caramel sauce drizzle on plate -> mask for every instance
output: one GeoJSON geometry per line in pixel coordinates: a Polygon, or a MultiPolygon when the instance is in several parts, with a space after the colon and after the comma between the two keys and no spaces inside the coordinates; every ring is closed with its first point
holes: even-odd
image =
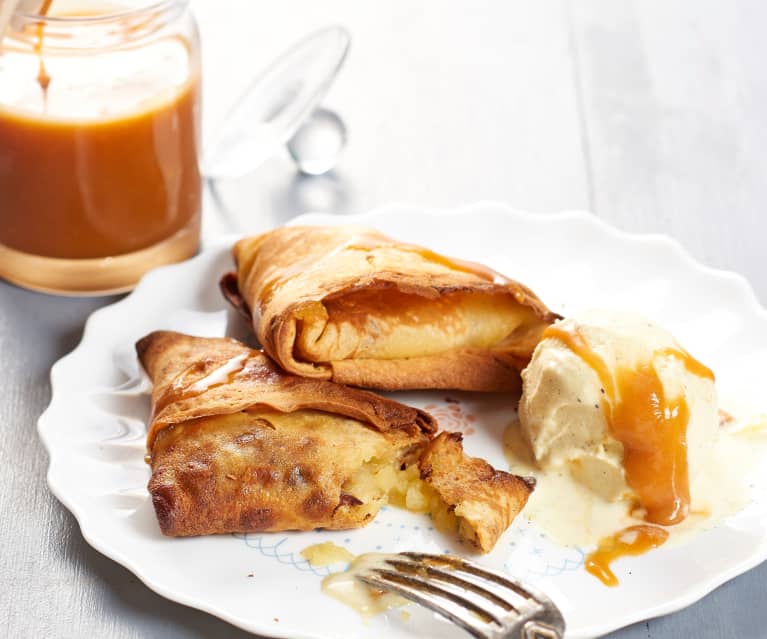
{"type": "Polygon", "coordinates": [[[614,561],[625,556],[635,556],[643,554],[664,544],[668,538],[669,532],[659,527],[647,525],[635,525],[622,530],[600,541],[597,549],[586,557],[585,564],[585,569],[609,587],[617,586],[619,582],[609,565],[614,561]]]}

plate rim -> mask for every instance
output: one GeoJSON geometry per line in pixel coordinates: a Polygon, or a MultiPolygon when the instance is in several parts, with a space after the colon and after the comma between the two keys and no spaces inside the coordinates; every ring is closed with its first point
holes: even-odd
{"type": "MultiPolygon", "coordinates": [[[[87,513],[80,509],[56,481],[55,470],[61,463],[61,456],[56,454],[46,431],[57,404],[56,379],[89,337],[95,318],[112,312],[149,286],[157,273],[186,268],[228,247],[245,234],[227,234],[205,240],[199,253],[190,260],[154,269],[146,274],[130,294],[91,313],[84,324],[82,336],[77,345],[52,365],[49,376],[51,395],[49,403],[37,421],[37,433],[48,455],[46,482],[52,494],[74,517],[86,542],[97,551],[131,571],[143,584],[164,598],[208,613],[246,631],[277,638],[285,635],[263,620],[238,617],[215,605],[208,604],[203,598],[186,594],[147,574],[145,570],[114,545],[94,534],[87,524],[87,513]]],[[[482,200],[457,207],[431,207],[405,202],[394,202],[352,215],[338,215],[311,212],[300,215],[287,222],[286,226],[327,224],[331,218],[338,224],[362,222],[373,224],[379,217],[394,213],[417,210],[419,215],[438,216],[459,216],[481,209],[513,217],[555,224],[571,220],[578,220],[620,240],[640,244],[660,246],[672,253],[687,267],[731,285],[754,314],[767,322],[767,309],[761,304],[753,287],[745,276],[733,271],[711,267],[694,257],[683,244],[676,239],[661,233],[636,233],[618,228],[595,214],[582,209],[572,209],[549,213],[531,212],[490,200],[482,200]]],[[[699,601],[723,584],[748,571],[767,560],[767,534],[763,534],[759,544],[749,556],[710,577],[668,601],[609,622],[595,624],[584,629],[578,636],[600,636],[635,623],[678,611],[699,601]]],[[[316,639],[319,635],[291,629],[291,636],[297,639],[316,639]]]]}

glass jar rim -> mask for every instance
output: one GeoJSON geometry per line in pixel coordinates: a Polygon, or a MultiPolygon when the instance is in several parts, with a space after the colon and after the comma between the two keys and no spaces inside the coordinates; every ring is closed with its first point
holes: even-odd
{"type": "Polygon", "coordinates": [[[34,12],[21,11],[17,9],[13,14],[15,18],[24,22],[32,22],[36,24],[42,24],[59,25],[64,27],[71,25],[101,24],[133,17],[137,17],[149,13],[157,13],[172,9],[186,8],[191,0],[153,0],[142,6],[93,15],[73,16],[44,15],[34,12]]]}
{"type": "Polygon", "coordinates": [[[45,38],[42,47],[46,52],[96,51],[111,50],[149,40],[165,32],[167,27],[189,13],[190,0],[146,0],[137,6],[117,7],[111,12],[92,15],[44,15],[20,12],[14,13],[9,29],[0,47],[15,45],[34,52],[40,49],[40,27],[44,28],[45,38]]]}

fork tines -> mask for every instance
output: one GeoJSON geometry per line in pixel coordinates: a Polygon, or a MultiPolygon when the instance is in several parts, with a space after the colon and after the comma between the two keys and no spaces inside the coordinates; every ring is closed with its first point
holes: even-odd
{"type": "Polygon", "coordinates": [[[406,552],[398,554],[382,555],[378,564],[360,571],[357,576],[361,581],[374,588],[393,592],[422,605],[446,617],[479,639],[497,639],[509,637],[558,639],[564,631],[564,620],[555,605],[545,594],[506,575],[477,565],[455,556],[406,552]]]}

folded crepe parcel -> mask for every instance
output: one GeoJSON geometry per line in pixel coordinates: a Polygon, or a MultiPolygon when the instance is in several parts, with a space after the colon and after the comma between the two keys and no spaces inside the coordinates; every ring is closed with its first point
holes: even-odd
{"type": "Polygon", "coordinates": [[[396,242],[374,230],[354,227],[316,227],[298,226],[281,228],[236,242],[233,252],[238,270],[223,277],[221,284],[225,296],[248,318],[261,345],[286,371],[305,377],[379,389],[413,389],[446,388],[477,391],[516,391],[521,388],[520,371],[527,365],[544,329],[557,318],[531,290],[481,265],[448,258],[418,246],[396,242]]]}
{"type": "Polygon", "coordinates": [[[152,397],[153,410],[146,441],[152,468],[149,490],[162,532],[173,537],[232,532],[354,528],[365,524],[386,501],[383,491],[372,491],[366,502],[343,490],[368,463],[382,463],[397,468],[416,459],[437,427],[431,415],[370,393],[325,381],[304,379],[283,373],[262,353],[227,338],[201,338],[161,331],[152,333],[137,343],[138,358],[154,383],[152,397]]]}
{"type": "Polygon", "coordinates": [[[152,410],[146,442],[152,471],[148,487],[162,533],[173,537],[215,533],[354,528],[368,524],[383,505],[392,502],[420,512],[428,512],[484,552],[489,551],[525,503],[533,487],[530,481],[493,468],[482,460],[463,455],[460,435],[444,433],[434,439],[437,424],[429,414],[372,393],[327,381],[302,378],[284,373],[266,355],[229,338],[201,338],[160,330],[141,339],[136,346],[139,358],[153,383],[152,410]]]}

